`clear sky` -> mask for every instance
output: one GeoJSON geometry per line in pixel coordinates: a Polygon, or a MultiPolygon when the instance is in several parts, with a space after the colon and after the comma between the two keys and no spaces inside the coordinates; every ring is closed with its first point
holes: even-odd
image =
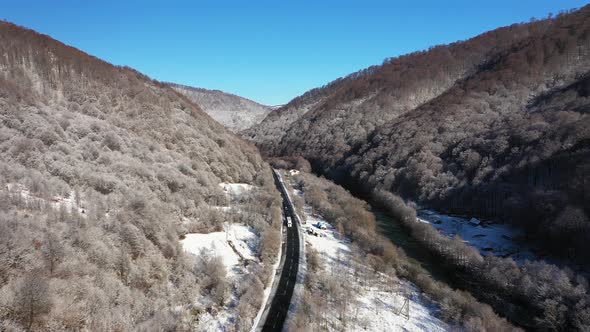
{"type": "Polygon", "coordinates": [[[497,27],[528,21],[531,17],[542,18],[548,14],[585,5],[587,1],[565,0],[495,0],[491,1],[469,0],[415,0],[411,1],[357,0],[276,0],[270,1],[240,0],[146,1],[16,0],[0,0],[0,18],[31,28],[114,64],[130,66],[155,79],[234,93],[268,105],[282,104],[312,88],[323,85],[339,77],[381,62],[386,58],[424,49],[430,46],[466,39],[497,27]]]}

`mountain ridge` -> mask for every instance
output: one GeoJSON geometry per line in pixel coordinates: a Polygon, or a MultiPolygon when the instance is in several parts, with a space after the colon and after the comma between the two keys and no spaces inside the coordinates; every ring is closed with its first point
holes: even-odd
{"type": "MultiPolygon", "coordinates": [[[[255,142],[266,156],[293,156],[307,158],[315,171],[344,183],[350,182],[351,188],[382,188],[423,204],[446,210],[515,222],[531,228],[540,241],[549,241],[558,253],[564,236],[551,224],[570,202],[578,202],[571,189],[575,186],[574,179],[557,184],[558,173],[576,175],[571,179],[588,177],[583,169],[588,161],[582,157],[580,166],[560,162],[554,166],[534,166],[549,162],[551,155],[567,150],[567,144],[584,147],[588,119],[584,94],[574,95],[569,86],[582,86],[578,90],[583,91],[590,59],[589,23],[590,6],[560,14],[554,18],[500,28],[466,40],[387,60],[382,65],[371,67],[305,93],[270,115],[259,124],[243,132],[244,137],[255,142]],[[542,204],[543,199],[560,201],[553,209],[524,219],[520,217],[530,204],[542,204]],[[557,95],[549,107],[535,104],[550,95],[557,95]],[[534,219],[542,219],[547,231],[533,223],[534,219]],[[519,179],[520,170],[526,174],[522,176],[537,180],[523,181],[519,179]],[[574,103],[578,103],[576,115],[568,110],[574,103]],[[543,191],[541,197],[533,198],[531,192],[543,191]],[[512,203],[502,203],[502,196],[512,203]]],[[[589,227],[590,223],[582,222],[581,227],[589,227]]],[[[578,239],[578,245],[586,241],[578,239]]]]}
{"type": "Polygon", "coordinates": [[[212,90],[187,86],[173,83],[165,83],[177,92],[182,94],[195,103],[200,105],[207,114],[220,123],[234,132],[238,132],[247,129],[263,120],[272,110],[272,106],[263,105],[249,99],[234,94],[228,93],[218,90],[212,90]]]}
{"type": "MultiPolygon", "coordinates": [[[[8,22],[0,22],[0,175],[0,330],[187,330],[199,327],[197,320],[211,310],[223,308],[238,279],[230,279],[222,261],[206,255],[189,256],[179,241],[189,233],[223,230],[222,220],[234,220],[247,223],[257,232],[271,238],[277,233],[281,207],[276,198],[272,174],[254,146],[230,132],[184,96],[165,85],[127,67],[117,67],[49,37],[8,22]],[[220,183],[247,183],[253,188],[249,197],[241,197],[250,210],[247,217],[216,209],[226,205],[239,210],[239,206],[228,198],[220,183]]],[[[227,311],[239,318],[228,323],[233,328],[245,329],[256,314],[260,293],[254,288],[241,303],[239,316],[235,305],[227,311]]],[[[254,254],[247,280],[261,286],[270,271],[258,267],[263,257],[276,257],[276,248],[270,242],[254,254]]]]}

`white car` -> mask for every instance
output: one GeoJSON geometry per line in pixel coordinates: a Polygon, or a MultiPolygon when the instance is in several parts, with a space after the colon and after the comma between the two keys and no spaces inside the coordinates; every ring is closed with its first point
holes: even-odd
{"type": "Polygon", "coordinates": [[[292,227],[292,222],[290,217],[287,217],[287,227],[292,227]]]}

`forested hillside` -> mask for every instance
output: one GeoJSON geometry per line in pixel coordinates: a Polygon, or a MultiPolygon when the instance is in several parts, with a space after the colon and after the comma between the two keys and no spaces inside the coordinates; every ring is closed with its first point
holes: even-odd
{"type": "Polygon", "coordinates": [[[578,254],[589,250],[590,121],[588,115],[588,89],[590,61],[590,6],[577,11],[561,14],[554,18],[501,28],[466,41],[443,46],[385,61],[383,65],[370,68],[312,91],[295,100],[247,132],[247,137],[255,141],[269,155],[302,156],[310,161],[315,171],[349,184],[351,188],[384,189],[440,210],[472,214],[522,225],[548,250],[587,262],[589,256],[578,254]]]}
{"type": "MultiPolygon", "coordinates": [[[[214,206],[229,204],[219,182],[241,182],[257,186],[260,191],[241,219],[262,234],[273,224],[271,209],[275,204],[280,217],[280,202],[276,202],[272,176],[255,148],[227,131],[194,104],[168,87],[152,80],[129,68],[116,67],[33,31],[0,21],[0,330],[90,330],[94,331],[167,330],[186,330],[201,309],[190,307],[196,298],[222,298],[227,285],[210,271],[221,273],[219,266],[206,261],[200,269],[182,250],[179,240],[189,228],[222,228],[214,206]]],[[[261,251],[261,258],[277,254],[261,251]]]]}
{"type": "Polygon", "coordinates": [[[489,32],[467,41],[433,47],[427,51],[418,52],[391,59],[386,59],[382,65],[371,67],[336,80],[322,87],[311,90],[293,100],[283,107],[272,113],[260,124],[244,132],[245,136],[263,146],[267,152],[276,154],[285,151],[304,151],[307,156],[322,156],[322,163],[335,164],[348,151],[360,142],[363,142],[376,127],[442,94],[457,82],[476,73],[480,68],[493,61],[499,55],[508,52],[515,43],[528,37],[536,31],[545,29],[549,22],[543,21],[532,25],[515,25],[489,32]]]}
{"type": "Polygon", "coordinates": [[[241,131],[261,122],[272,109],[268,106],[262,105],[248,99],[220,91],[216,90],[209,90],[200,88],[196,88],[175,84],[168,84],[176,91],[184,95],[190,100],[198,105],[208,114],[214,119],[226,127],[235,132],[241,131]]]}

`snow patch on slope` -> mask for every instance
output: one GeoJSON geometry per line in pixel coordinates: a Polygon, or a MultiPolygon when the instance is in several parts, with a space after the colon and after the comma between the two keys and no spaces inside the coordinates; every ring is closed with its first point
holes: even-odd
{"type": "MultiPolygon", "coordinates": [[[[237,319],[238,312],[236,306],[238,299],[236,291],[238,287],[247,277],[248,271],[246,267],[248,260],[257,260],[256,253],[259,243],[259,238],[251,227],[238,224],[229,225],[225,224],[225,231],[208,233],[204,234],[198,233],[187,234],[185,238],[180,241],[185,251],[198,257],[204,254],[210,257],[221,257],[222,260],[227,270],[227,280],[231,287],[231,293],[224,307],[217,311],[207,311],[200,315],[198,324],[194,329],[198,331],[231,331],[237,319]]],[[[210,303],[201,303],[197,297],[195,304],[198,307],[210,307],[210,303]]]]}
{"type": "Polygon", "coordinates": [[[506,224],[487,224],[483,223],[479,225],[470,222],[468,218],[457,217],[440,214],[431,210],[418,210],[418,220],[429,224],[443,234],[450,237],[458,235],[468,244],[478,249],[482,255],[492,254],[496,256],[507,257],[511,257],[516,262],[520,264],[527,260],[535,260],[539,258],[519,240],[523,235],[522,230],[506,224]]]}
{"type": "Polygon", "coordinates": [[[232,131],[237,132],[248,128],[261,122],[272,109],[270,106],[262,105],[251,100],[217,90],[210,90],[173,84],[169,84],[173,89],[184,95],[193,102],[200,106],[205,112],[215,120],[232,131]]]}
{"type": "MultiPolygon", "coordinates": [[[[349,264],[351,252],[351,241],[337,232],[322,216],[311,213],[312,209],[310,205],[305,205],[304,209],[308,224],[301,226],[307,245],[318,251],[320,261],[326,270],[334,274],[348,273],[347,283],[352,283],[357,291],[354,305],[349,305],[347,317],[357,316],[357,320],[346,327],[346,331],[357,331],[361,330],[374,331],[446,331],[450,330],[448,325],[436,317],[437,307],[424,297],[416,286],[407,281],[380,274],[379,279],[363,285],[361,281],[354,278],[352,268],[349,264]],[[315,225],[319,222],[326,222],[327,230],[318,229],[315,225]],[[404,315],[404,305],[407,299],[409,318],[404,315]],[[312,235],[307,231],[312,228],[319,236],[312,235]],[[392,284],[396,285],[393,291],[392,284]]],[[[329,320],[337,321],[338,312],[331,311],[329,320]]],[[[294,190],[295,195],[302,195],[302,191],[294,190]]],[[[333,330],[330,325],[329,330],[333,330]]]]}
{"type": "Polygon", "coordinates": [[[76,201],[76,192],[72,191],[66,196],[61,196],[57,195],[50,198],[52,199],[46,199],[38,197],[31,193],[26,186],[16,183],[8,183],[6,186],[6,190],[10,193],[17,195],[27,204],[47,204],[56,210],[63,208],[69,213],[75,212],[79,213],[82,217],[86,217],[86,204],[79,198],[79,205],[76,201]]]}
{"type": "Polygon", "coordinates": [[[258,238],[254,232],[250,227],[242,225],[231,225],[226,227],[227,231],[207,233],[208,234],[199,234],[195,233],[186,235],[185,239],[180,241],[185,251],[199,257],[203,251],[211,256],[217,256],[222,258],[224,264],[230,275],[237,273],[236,267],[241,266],[241,259],[240,255],[245,259],[252,260],[256,259],[255,253],[258,245],[258,238]],[[233,243],[235,250],[231,247],[230,242],[233,243]]]}
{"type": "Polygon", "coordinates": [[[232,199],[238,199],[249,192],[253,189],[253,185],[242,183],[233,183],[221,182],[223,183],[219,183],[219,185],[228,197],[232,199]]]}

